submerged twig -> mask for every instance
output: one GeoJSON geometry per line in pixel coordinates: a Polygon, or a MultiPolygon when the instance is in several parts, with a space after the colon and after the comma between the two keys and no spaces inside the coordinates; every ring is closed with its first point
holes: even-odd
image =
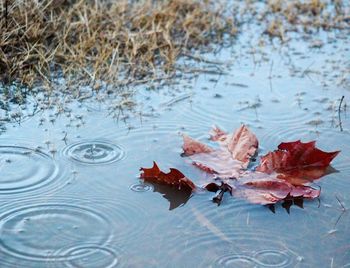
{"type": "Polygon", "coordinates": [[[315,62],[313,62],[308,66],[307,67],[302,73],[302,77],[303,75],[307,75],[308,72],[310,72],[310,68],[313,64],[314,65],[315,62]]]}
{"type": "Polygon", "coordinates": [[[342,211],[338,218],[337,217],[337,221],[335,223],[334,227],[336,227],[336,226],[340,220],[343,215],[347,210],[340,200],[337,196],[336,194],[335,197],[336,198],[338,202],[341,207],[341,211],[342,211]]]}
{"type": "Polygon", "coordinates": [[[216,68],[217,70],[210,69],[204,68],[191,68],[187,67],[177,66],[176,69],[184,73],[202,73],[214,75],[228,75],[228,73],[223,70],[222,69],[218,67],[216,68]]]}
{"type": "Polygon", "coordinates": [[[272,77],[272,73],[274,62],[272,59],[270,66],[269,75],[268,79],[269,78],[271,81],[272,77]]]}
{"type": "Polygon", "coordinates": [[[210,60],[200,56],[194,55],[193,55],[185,52],[181,54],[183,55],[194,60],[201,62],[210,64],[221,65],[225,64],[224,62],[220,61],[218,61],[210,60]]]}
{"type": "Polygon", "coordinates": [[[68,134],[65,130],[65,134],[64,137],[60,140],[64,141],[64,142],[67,146],[67,136],[68,134]]]}
{"type": "Polygon", "coordinates": [[[339,104],[338,111],[338,116],[340,131],[343,131],[342,123],[341,119],[341,115],[340,112],[341,114],[341,109],[342,103],[345,97],[346,96],[342,96],[342,97],[339,104]]]}

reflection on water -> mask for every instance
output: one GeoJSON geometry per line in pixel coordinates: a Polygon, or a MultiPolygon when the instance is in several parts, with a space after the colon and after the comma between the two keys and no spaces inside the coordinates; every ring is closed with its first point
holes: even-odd
{"type": "MultiPolygon", "coordinates": [[[[185,80],[155,89],[140,86],[136,99],[143,111],[131,118],[119,112],[111,113],[113,98],[97,103],[91,100],[84,104],[72,102],[61,114],[54,110],[42,111],[18,124],[8,123],[0,141],[0,267],[9,267],[226,267],[346,267],[350,265],[349,229],[350,187],[350,120],[344,105],[350,98],[349,89],[335,83],[336,77],[331,76],[332,62],[337,59],[345,65],[350,53],[347,49],[335,56],[332,44],[326,44],[321,50],[308,52],[310,59],[297,53],[286,55],[286,50],[271,52],[261,51],[261,61],[256,47],[254,62],[250,53],[237,55],[225,49],[217,57],[224,59],[234,56],[235,60],[227,75],[194,75],[193,79],[185,80]],[[214,123],[228,131],[236,128],[242,123],[248,124],[260,141],[260,155],[276,148],[280,142],[297,140],[308,141],[316,139],[319,147],[326,151],[342,150],[332,165],[338,171],[327,175],[314,185],[321,188],[320,201],[291,200],[275,206],[273,213],[266,207],[251,204],[227,196],[219,207],[212,203],[213,193],[181,193],[169,187],[144,183],[138,180],[139,167],[151,165],[154,160],[165,169],[175,167],[197,182],[204,174],[181,157],[182,132],[207,142],[208,131],[214,123]],[[338,108],[341,96],[345,96],[341,111],[342,131],[339,126],[338,108]]],[[[339,47],[348,46],[348,40],[339,40],[339,47]]]]}
{"type": "Polygon", "coordinates": [[[179,190],[175,188],[165,185],[153,184],[154,192],[156,192],[161,193],[163,197],[168,200],[170,204],[169,209],[170,210],[172,210],[180,206],[185,205],[190,198],[192,193],[190,189],[185,189],[179,190]]]}

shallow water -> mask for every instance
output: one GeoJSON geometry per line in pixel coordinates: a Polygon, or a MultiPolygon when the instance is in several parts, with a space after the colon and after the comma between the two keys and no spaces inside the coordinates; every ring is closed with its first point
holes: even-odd
{"type": "Polygon", "coordinates": [[[224,48],[215,59],[232,61],[226,75],[199,74],[190,79],[183,79],[178,83],[153,89],[143,86],[137,89],[136,100],[142,112],[132,116],[119,112],[111,113],[113,97],[97,103],[98,95],[82,103],[72,102],[61,112],[56,108],[39,112],[18,123],[8,123],[6,131],[0,135],[0,267],[260,267],[350,267],[350,216],[348,210],[343,213],[341,204],[350,210],[350,134],[350,120],[346,110],[341,110],[339,125],[338,108],[341,96],[345,96],[345,103],[350,100],[349,79],[343,72],[350,67],[349,38],[341,39],[334,44],[330,35],[321,35],[327,44],[321,49],[311,49],[302,41],[292,43],[283,49],[259,48],[253,48],[242,39],[234,47],[243,47],[240,53],[224,48]],[[281,142],[300,139],[304,141],[317,140],[318,147],[326,151],[341,150],[341,154],[333,161],[333,168],[338,170],[315,183],[322,188],[320,200],[304,201],[304,209],[292,205],[289,215],[281,205],[276,205],[276,213],[272,213],[268,208],[227,197],[219,208],[211,202],[212,193],[195,194],[187,201],[185,197],[173,196],[162,187],[142,183],[138,178],[140,167],[150,167],[155,160],[163,169],[173,167],[178,168],[191,178],[198,178],[203,174],[181,157],[181,132],[206,142],[210,127],[215,124],[229,131],[238,127],[243,122],[259,137],[261,155],[273,149],[281,142]],[[172,200],[171,204],[160,193],[172,200]]]}

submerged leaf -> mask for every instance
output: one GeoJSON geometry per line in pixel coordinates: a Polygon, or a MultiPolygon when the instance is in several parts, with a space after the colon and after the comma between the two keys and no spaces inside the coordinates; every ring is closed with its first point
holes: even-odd
{"type": "Polygon", "coordinates": [[[216,192],[221,191],[213,199],[214,202],[219,204],[222,200],[224,192],[229,191],[232,196],[246,200],[251,203],[264,205],[273,204],[289,198],[305,198],[310,199],[317,198],[320,194],[320,190],[314,189],[308,186],[295,186],[284,180],[278,179],[275,175],[271,175],[259,172],[246,171],[239,179],[227,180],[219,185],[216,183],[210,183],[203,188],[211,192],[216,192]]]}
{"type": "Polygon", "coordinates": [[[183,148],[184,154],[185,156],[189,156],[200,153],[209,153],[213,151],[213,149],[206,145],[186,135],[183,135],[183,139],[184,143],[183,148]]]}
{"type": "Polygon", "coordinates": [[[244,163],[245,167],[247,167],[252,156],[256,153],[258,146],[258,141],[255,135],[243,124],[239,129],[237,129],[233,135],[227,135],[227,139],[224,143],[227,147],[232,156],[233,159],[236,159],[244,163]]]}
{"type": "Polygon", "coordinates": [[[320,195],[320,190],[315,189],[311,187],[302,185],[298,186],[293,185],[287,181],[280,179],[274,175],[269,175],[264,173],[258,172],[246,172],[241,178],[237,180],[232,195],[238,197],[243,198],[247,200],[252,203],[265,205],[270,204],[276,203],[289,197],[294,197],[311,199],[316,198],[320,195]]]}
{"type": "Polygon", "coordinates": [[[204,153],[192,155],[190,158],[193,162],[192,163],[199,168],[209,173],[214,174],[222,178],[236,178],[240,176],[240,174],[244,168],[244,164],[242,162],[232,158],[231,154],[227,150],[219,149],[209,153],[204,153]]]}
{"type": "Polygon", "coordinates": [[[183,145],[184,155],[189,156],[193,162],[194,165],[209,173],[217,174],[217,176],[224,178],[237,178],[243,169],[247,168],[251,157],[255,154],[258,147],[258,141],[255,135],[244,125],[243,125],[232,134],[227,134],[216,126],[211,132],[211,139],[220,145],[220,149],[214,149],[206,145],[187,136],[184,136],[184,141],[183,145]]]}
{"type": "Polygon", "coordinates": [[[210,132],[209,131],[210,136],[210,140],[215,141],[220,141],[222,142],[226,140],[227,139],[227,135],[228,133],[222,130],[217,126],[214,126],[210,132]]]}

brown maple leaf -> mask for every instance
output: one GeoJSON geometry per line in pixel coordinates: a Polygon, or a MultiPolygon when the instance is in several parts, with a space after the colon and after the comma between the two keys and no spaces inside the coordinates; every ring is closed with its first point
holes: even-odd
{"type": "Polygon", "coordinates": [[[231,153],[232,158],[240,161],[248,165],[251,158],[256,153],[258,146],[258,142],[257,138],[245,125],[241,125],[233,134],[228,134],[216,126],[214,126],[210,133],[211,136],[210,139],[219,143],[222,147],[227,149],[231,153]]]}
{"type": "Polygon", "coordinates": [[[219,144],[219,148],[217,149],[212,148],[204,144],[185,135],[183,137],[184,141],[183,146],[184,155],[189,156],[193,164],[207,172],[215,174],[222,178],[237,178],[242,170],[246,169],[249,163],[251,157],[255,154],[258,147],[258,141],[255,135],[244,125],[243,125],[232,134],[227,134],[216,126],[211,132],[211,140],[215,141],[219,144]]]}

